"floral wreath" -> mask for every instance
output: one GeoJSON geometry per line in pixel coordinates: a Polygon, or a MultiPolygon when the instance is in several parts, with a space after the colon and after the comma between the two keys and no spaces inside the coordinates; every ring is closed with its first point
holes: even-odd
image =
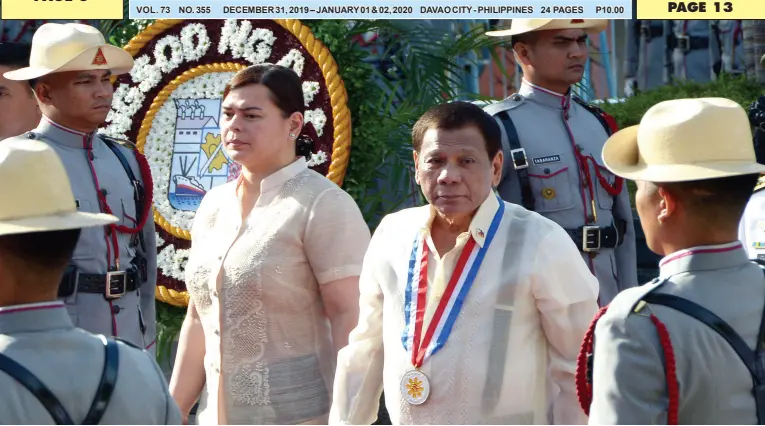
{"type": "Polygon", "coordinates": [[[299,141],[301,153],[306,155],[310,167],[341,186],[348,165],[351,140],[351,123],[346,90],[335,62],[326,46],[314,37],[310,29],[297,20],[158,20],[136,35],[124,49],[136,59],[131,73],[114,78],[116,88],[104,135],[135,141],[136,147],[146,158],[152,183],[154,215],[157,234],[157,299],[176,306],[187,306],[189,298],[184,282],[184,269],[189,254],[191,225],[199,202],[208,189],[236,178],[242,169],[228,158],[222,147],[218,125],[220,100],[225,85],[236,72],[252,64],[273,63],[292,68],[301,78],[305,104],[306,137],[299,141]]]}

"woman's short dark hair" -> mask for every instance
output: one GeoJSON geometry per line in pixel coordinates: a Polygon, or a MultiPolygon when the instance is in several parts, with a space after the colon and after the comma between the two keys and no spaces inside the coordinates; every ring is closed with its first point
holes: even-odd
{"type": "Polygon", "coordinates": [[[425,133],[431,129],[456,130],[471,126],[475,127],[483,136],[489,159],[492,160],[501,149],[501,131],[496,121],[480,107],[468,102],[458,101],[436,105],[426,112],[414,125],[412,135],[414,150],[420,152],[425,133]]]}
{"type": "MultiPolygon", "coordinates": [[[[291,68],[273,64],[256,64],[243,69],[236,73],[226,85],[223,94],[223,99],[233,90],[252,85],[262,85],[268,88],[272,102],[281,110],[284,119],[296,112],[304,113],[304,98],[301,79],[291,68]]],[[[296,145],[296,155],[310,156],[313,141],[309,140],[315,137],[315,131],[310,123],[304,123],[303,129],[296,145]]]]}

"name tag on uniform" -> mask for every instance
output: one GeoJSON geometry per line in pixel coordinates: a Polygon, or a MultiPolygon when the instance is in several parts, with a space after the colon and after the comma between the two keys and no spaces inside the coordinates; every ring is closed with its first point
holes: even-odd
{"type": "Polygon", "coordinates": [[[551,155],[553,156],[537,157],[532,159],[533,164],[535,165],[539,165],[553,163],[562,161],[559,155],[551,155]]]}

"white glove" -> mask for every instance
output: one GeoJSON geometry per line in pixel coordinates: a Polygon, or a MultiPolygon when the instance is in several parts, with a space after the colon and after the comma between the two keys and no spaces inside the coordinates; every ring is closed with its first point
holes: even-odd
{"type": "Polygon", "coordinates": [[[625,97],[629,97],[634,96],[636,87],[636,80],[633,78],[627,78],[626,80],[625,78],[624,95],[625,97]]]}

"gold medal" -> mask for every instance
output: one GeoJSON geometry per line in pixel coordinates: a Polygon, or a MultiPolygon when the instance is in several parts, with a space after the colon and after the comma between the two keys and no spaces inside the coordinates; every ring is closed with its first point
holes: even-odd
{"type": "Polygon", "coordinates": [[[415,405],[423,404],[428,398],[430,391],[430,386],[428,378],[423,373],[418,370],[408,370],[403,376],[401,380],[401,393],[408,404],[415,405]]]}
{"type": "Polygon", "coordinates": [[[544,188],[542,191],[542,197],[548,200],[555,198],[556,194],[555,190],[552,188],[544,188]]]}

